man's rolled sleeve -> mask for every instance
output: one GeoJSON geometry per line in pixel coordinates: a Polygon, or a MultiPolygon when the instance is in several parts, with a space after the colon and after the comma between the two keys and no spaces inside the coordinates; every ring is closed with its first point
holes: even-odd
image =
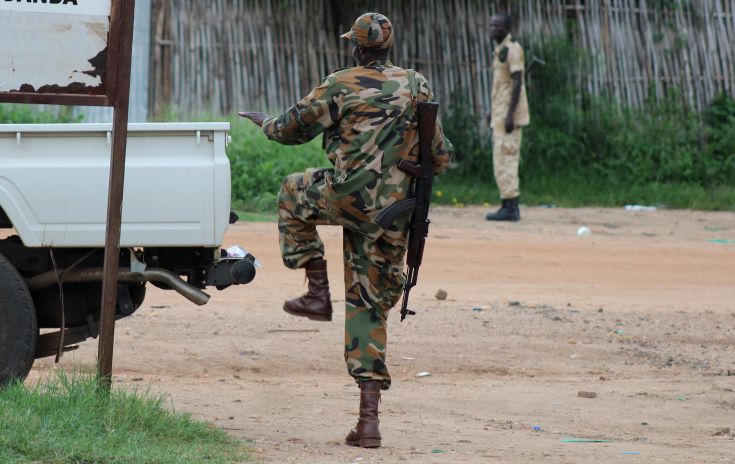
{"type": "Polygon", "coordinates": [[[509,69],[511,74],[518,72],[523,72],[525,68],[524,56],[524,52],[521,46],[513,42],[508,48],[508,55],[507,62],[508,60],[509,69]]]}
{"type": "Polygon", "coordinates": [[[432,142],[432,158],[434,174],[438,176],[444,173],[450,164],[454,154],[454,148],[448,138],[444,135],[441,123],[438,119],[433,141],[432,142]]]}

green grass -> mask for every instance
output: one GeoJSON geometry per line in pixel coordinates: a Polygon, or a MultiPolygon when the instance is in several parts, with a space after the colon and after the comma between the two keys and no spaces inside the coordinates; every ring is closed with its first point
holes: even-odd
{"type": "Polygon", "coordinates": [[[277,213],[262,212],[258,212],[248,211],[247,207],[245,204],[237,202],[233,202],[233,209],[239,217],[239,222],[277,222],[278,218],[277,213]]]}
{"type": "MultiPolygon", "coordinates": [[[[581,175],[569,175],[565,177],[542,177],[526,182],[521,171],[522,203],[528,205],[544,205],[553,204],[559,207],[580,207],[589,206],[618,207],[628,204],[654,205],[678,209],[715,210],[735,210],[735,185],[729,186],[724,185],[707,188],[694,184],[671,184],[651,183],[644,185],[627,186],[581,175]]],[[[451,172],[445,177],[438,179],[434,187],[433,203],[438,204],[454,204],[465,205],[490,203],[494,205],[500,202],[496,185],[492,178],[477,179],[459,175],[451,172]]]]}
{"type": "Polygon", "coordinates": [[[222,431],[210,428],[207,424],[192,419],[189,415],[172,412],[166,404],[166,398],[146,391],[116,388],[108,395],[100,389],[95,376],[84,374],[67,375],[62,372],[32,387],[17,383],[0,392],[0,461],[4,464],[29,463],[60,464],[75,464],[88,463],[103,464],[234,463],[249,462],[244,447],[222,431]]]}

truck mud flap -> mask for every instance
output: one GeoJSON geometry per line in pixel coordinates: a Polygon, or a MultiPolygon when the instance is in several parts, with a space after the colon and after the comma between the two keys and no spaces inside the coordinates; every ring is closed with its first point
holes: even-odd
{"type": "MultiPolygon", "coordinates": [[[[57,354],[59,339],[61,331],[56,331],[39,335],[37,342],[35,357],[36,359],[54,356],[57,354]]],[[[64,338],[64,352],[72,351],[78,348],[77,344],[82,342],[91,337],[90,330],[88,326],[82,326],[65,329],[64,338]]]]}

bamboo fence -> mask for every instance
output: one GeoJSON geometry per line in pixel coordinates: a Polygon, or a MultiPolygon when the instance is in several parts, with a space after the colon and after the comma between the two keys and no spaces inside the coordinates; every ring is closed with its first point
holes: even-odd
{"type": "Polygon", "coordinates": [[[415,68],[429,78],[438,100],[447,103],[454,92],[464,93],[474,112],[485,113],[490,109],[492,74],[492,42],[489,36],[489,20],[495,11],[509,11],[517,22],[515,37],[525,46],[527,60],[549,37],[567,37],[587,52],[577,79],[580,86],[597,95],[607,95],[631,107],[642,106],[649,97],[661,98],[676,88],[687,105],[700,111],[719,91],[735,95],[735,0],[374,0],[153,0],[150,106],[158,116],[172,107],[183,115],[210,113],[214,115],[230,114],[238,109],[279,110],[289,107],[333,70],[351,63],[349,45],[337,36],[348,29],[356,15],[366,11],[381,11],[391,19],[398,37],[392,60],[399,66],[415,68]]]}

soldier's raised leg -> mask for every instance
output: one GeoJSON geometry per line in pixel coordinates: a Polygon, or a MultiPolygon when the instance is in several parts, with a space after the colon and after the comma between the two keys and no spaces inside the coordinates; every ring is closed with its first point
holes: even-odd
{"type": "Polygon", "coordinates": [[[279,238],[283,262],[290,269],[304,268],[308,282],[308,291],[300,297],[285,302],[283,308],[286,313],[319,321],[330,321],[332,317],[332,307],[327,272],[327,265],[324,259],[324,245],[316,230],[317,225],[334,224],[328,217],[320,213],[319,197],[324,186],[324,170],[309,170],[305,173],[293,174],[285,178],[278,196],[279,238]]]}

